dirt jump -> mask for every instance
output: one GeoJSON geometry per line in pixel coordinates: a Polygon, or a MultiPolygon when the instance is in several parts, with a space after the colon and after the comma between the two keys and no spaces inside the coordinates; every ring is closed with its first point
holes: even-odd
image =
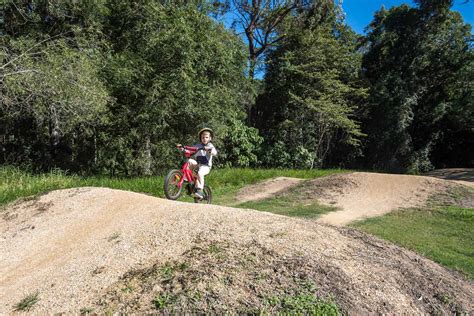
{"type": "MultiPolygon", "coordinates": [[[[417,254],[353,229],[250,210],[211,205],[201,205],[170,201],[130,192],[101,188],[81,188],[50,192],[35,199],[19,201],[7,207],[1,214],[0,314],[8,314],[20,309],[18,303],[33,294],[37,301],[29,311],[36,313],[142,313],[162,311],[210,313],[272,311],[273,302],[290,297],[304,297],[308,293],[335,302],[344,313],[367,313],[416,314],[466,312],[474,311],[474,285],[471,281],[417,254]]],[[[363,177],[347,181],[361,181],[363,177]]]]}
{"type": "Polygon", "coordinates": [[[445,169],[422,176],[359,172],[340,174],[304,181],[300,179],[281,177],[272,179],[255,185],[248,186],[240,191],[238,202],[254,201],[284,194],[290,189],[295,188],[300,192],[301,197],[307,200],[316,200],[320,203],[337,207],[341,210],[321,216],[317,222],[341,226],[359,220],[383,215],[395,210],[405,208],[411,208],[425,205],[430,197],[436,194],[445,192],[451,188],[462,186],[474,187],[474,169],[445,169]]]}

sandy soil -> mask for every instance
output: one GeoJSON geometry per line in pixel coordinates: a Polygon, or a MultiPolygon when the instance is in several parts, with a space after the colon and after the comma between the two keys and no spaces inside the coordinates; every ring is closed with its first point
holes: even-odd
{"type": "MultiPolygon", "coordinates": [[[[312,281],[323,295],[331,294],[344,312],[365,314],[370,312],[400,314],[452,313],[453,309],[470,312],[474,311],[474,285],[456,274],[418,255],[357,231],[255,211],[169,201],[135,193],[101,188],[82,188],[50,192],[34,200],[21,201],[6,208],[0,221],[1,240],[0,245],[0,314],[11,314],[18,302],[30,293],[38,293],[39,300],[31,311],[35,313],[78,313],[81,309],[95,306],[99,312],[105,303],[125,311],[150,311],[151,298],[165,290],[159,286],[150,286],[134,299],[136,304],[140,297],[147,298],[143,305],[133,305],[133,310],[126,310],[123,298],[109,297],[112,290],[133,271],[145,271],[151,267],[169,262],[184,262],[191,267],[209,266],[205,256],[188,256],[196,249],[210,249],[209,245],[214,243],[226,245],[226,255],[201,278],[213,283],[205,283],[202,291],[221,284],[219,288],[202,297],[215,305],[214,312],[225,312],[219,306],[238,308],[258,298],[260,279],[251,284],[245,283],[248,275],[260,276],[260,268],[267,268],[273,278],[285,274],[288,280],[303,277],[312,281]],[[223,287],[220,276],[225,275],[224,266],[246,257],[255,259],[243,270],[235,270],[234,282],[227,281],[223,287]]],[[[274,286],[272,282],[281,281],[270,278],[266,284],[274,286]]],[[[193,275],[192,282],[199,282],[199,278],[193,275]]]]}
{"type": "Polygon", "coordinates": [[[255,184],[247,186],[240,190],[237,195],[236,199],[238,203],[243,203],[243,202],[259,200],[269,198],[290,188],[300,183],[302,179],[286,177],[278,177],[255,184]]]}
{"type": "Polygon", "coordinates": [[[474,187],[474,168],[449,168],[447,169],[440,169],[434,170],[425,174],[425,176],[429,176],[452,181],[458,183],[472,187],[474,187]]]}
{"type": "MultiPolygon", "coordinates": [[[[344,181],[349,184],[337,188],[336,192],[332,186],[326,186],[322,191],[320,202],[340,207],[341,211],[332,212],[324,215],[317,220],[319,223],[326,223],[334,225],[345,225],[356,220],[361,220],[366,218],[379,216],[400,208],[407,208],[425,205],[428,198],[432,195],[438,192],[444,192],[450,184],[446,181],[429,177],[419,176],[385,174],[371,173],[362,173],[359,172],[346,175],[337,175],[332,177],[333,181],[344,181]]],[[[311,181],[313,186],[321,187],[321,182],[328,181],[325,179],[317,179],[311,181]]]]}
{"type": "Polygon", "coordinates": [[[356,172],[348,174],[339,174],[307,181],[299,179],[282,177],[276,178],[243,188],[238,195],[237,202],[242,202],[269,198],[273,196],[285,194],[288,190],[297,186],[302,198],[309,200],[313,199],[323,204],[339,207],[340,211],[328,213],[317,220],[317,222],[340,226],[355,221],[383,215],[389,212],[402,208],[416,207],[425,205],[429,197],[445,191],[449,188],[459,185],[474,186],[474,169],[446,169],[431,173],[427,176],[419,176],[356,172]]]}

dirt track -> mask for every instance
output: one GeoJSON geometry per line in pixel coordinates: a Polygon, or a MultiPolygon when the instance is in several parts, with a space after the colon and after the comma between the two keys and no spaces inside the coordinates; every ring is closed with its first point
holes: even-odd
{"type": "Polygon", "coordinates": [[[346,225],[354,221],[383,215],[397,209],[417,207],[425,205],[430,197],[436,194],[445,192],[451,188],[462,186],[474,187],[474,169],[446,169],[431,173],[426,176],[398,175],[394,174],[355,172],[347,174],[339,174],[307,181],[299,179],[282,177],[276,178],[243,188],[239,193],[238,203],[269,198],[276,195],[285,195],[285,192],[292,188],[297,188],[303,198],[310,200],[312,199],[324,204],[338,207],[340,211],[328,213],[317,220],[317,222],[340,226],[346,225]]]}
{"type": "Polygon", "coordinates": [[[424,175],[428,176],[451,181],[472,187],[474,187],[474,168],[451,168],[449,169],[438,169],[427,173],[424,175]]]}
{"type": "MultiPolygon", "coordinates": [[[[361,313],[374,312],[399,314],[449,312],[456,308],[466,311],[474,311],[474,287],[472,283],[436,264],[411,252],[350,229],[333,227],[307,221],[254,211],[167,201],[135,193],[99,188],[83,188],[52,192],[37,199],[18,203],[9,207],[0,221],[1,236],[0,251],[2,258],[0,265],[0,314],[11,313],[18,302],[27,295],[37,291],[40,299],[32,311],[36,313],[55,312],[77,313],[83,308],[92,306],[104,311],[98,302],[129,272],[184,259],[186,254],[200,243],[226,244],[226,258],[245,258],[252,248],[257,254],[264,253],[259,262],[267,263],[277,278],[280,274],[275,262],[282,262],[289,272],[314,281],[322,296],[331,294],[344,311],[361,313]],[[290,267],[291,261],[299,264],[290,267]]],[[[239,280],[211,293],[212,301],[238,310],[244,302],[250,302],[258,296],[258,288],[242,279],[243,272],[235,268],[235,279],[239,280]]],[[[152,297],[164,289],[154,286],[140,296],[152,297]]],[[[223,274],[224,262],[214,267],[207,275],[223,274]]],[[[149,299],[132,311],[151,311],[149,299]]],[[[207,265],[196,258],[187,265],[207,265]]],[[[214,279],[203,288],[211,288],[220,279],[214,279]]],[[[121,305],[112,299],[112,305],[119,310],[121,305]]],[[[244,273],[260,273],[247,268],[244,273]]],[[[218,313],[225,310],[213,309],[218,313]]]]}
{"type": "MultiPolygon", "coordinates": [[[[337,175],[332,177],[334,182],[342,178],[350,183],[340,188],[340,192],[331,192],[332,188],[329,186],[323,190],[322,198],[318,199],[323,203],[330,204],[341,208],[341,211],[333,212],[327,214],[318,219],[318,222],[336,225],[345,225],[356,220],[361,220],[370,217],[380,216],[397,209],[415,207],[424,205],[429,197],[436,193],[445,191],[450,184],[446,181],[429,177],[404,175],[379,174],[375,173],[361,173],[357,172],[349,175],[337,175]]],[[[321,181],[328,181],[323,179],[316,179],[312,181],[312,185],[319,186],[321,181]]]]}

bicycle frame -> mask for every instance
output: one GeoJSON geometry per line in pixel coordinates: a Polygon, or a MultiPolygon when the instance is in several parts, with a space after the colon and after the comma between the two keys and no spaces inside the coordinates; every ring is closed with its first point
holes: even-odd
{"type": "Polygon", "coordinates": [[[196,178],[195,177],[193,173],[193,172],[189,166],[189,158],[199,150],[199,148],[195,147],[187,146],[183,146],[181,150],[184,154],[186,158],[187,158],[180,171],[183,175],[183,176],[180,180],[177,185],[178,187],[182,187],[183,182],[186,181],[194,184],[196,178]]]}

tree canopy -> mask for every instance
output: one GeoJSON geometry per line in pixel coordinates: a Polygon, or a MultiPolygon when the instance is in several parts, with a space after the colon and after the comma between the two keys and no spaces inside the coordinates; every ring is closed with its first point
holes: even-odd
{"type": "Polygon", "coordinates": [[[404,5],[387,10],[383,9],[377,12],[369,28],[369,32],[365,40],[366,50],[362,64],[362,68],[371,84],[370,117],[366,123],[366,132],[369,136],[367,153],[369,166],[382,169],[397,170],[425,171],[433,167],[429,155],[443,132],[440,125],[443,119],[452,109],[455,101],[459,96],[456,86],[460,84],[459,73],[473,55],[469,45],[471,38],[471,27],[463,23],[459,13],[449,11],[450,1],[419,1],[419,8],[414,8],[404,5]]]}
{"type": "Polygon", "coordinates": [[[176,143],[196,143],[199,127],[210,126],[216,133],[215,144],[219,151],[215,166],[264,166],[292,168],[347,167],[418,173],[437,167],[474,166],[474,106],[473,89],[474,57],[471,26],[463,21],[460,14],[451,10],[452,0],[417,0],[414,7],[403,5],[377,10],[365,36],[357,34],[346,24],[340,1],[325,0],[305,1],[135,1],[115,0],[83,1],[7,0],[4,5],[0,21],[0,163],[18,165],[38,172],[57,168],[82,173],[102,173],[127,176],[157,174],[177,163],[176,143]],[[218,16],[230,12],[234,20],[228,29],[218,16]],[[254,78],[257,65],[264,70],[264,79],[254,78]]]}

